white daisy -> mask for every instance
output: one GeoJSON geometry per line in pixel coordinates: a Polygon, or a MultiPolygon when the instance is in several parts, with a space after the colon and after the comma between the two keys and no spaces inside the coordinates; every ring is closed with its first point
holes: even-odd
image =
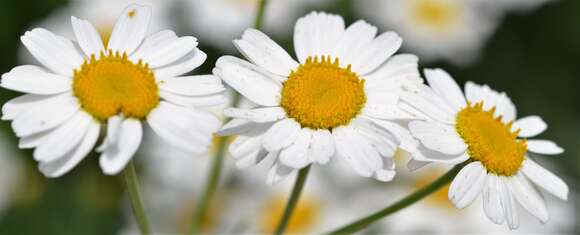
{"type": "MultiPolygon", "coordinates": [[[[191,27],[203,37],[201,39],[210,43],[215,46],[232,51],[234,50],[231,44],[231,39],[240,35],[243,31],[254,23],[257,8],[260,1],[256,0],[191,0],[189,1],[184,1],[185,9],[190,13],[186,18],[190,23],[191,27]]],[[[295,19],[299,17],[304,13],[303,9],[311,9],[319,7],[330,1],[326,0],[273,0],[275,1],[267,1],[263,27],[266,31],[278,36],[287,37],[288,33],[287,29],[292,26],[295,19]]]]}
{"type": "Polygon", "coordinates": [[[276,159],[267,180],[270,184],[276,182],[293,172],[314,163],[326,164],[335,154],[348,163],[359,175],[385,181],[391,180],[395,176],[393,156],[398,146],[410,149],[413,145],[412,137],[396,120],[412,117],[397,107],[401,85],[407,83],[423,83],[417,71],[417,58],[413,55],[394,55],[403,41],[395,32],[388,32],[377,35],[377,28],[360,19],[346,29],[342,16],[313,12],[297,20],[294,33],[294,46],[299,62],[295,60],[281,47],[260,31],[253,29],[246,30],[241,38],[233,42],[250,62],[231,56],[224,56],[218,59],[214,73],[245,97],[259,106],[253,109],[230,108],[224,111],[225,115],[234,118],[218,132],[222,135],[240,135],[229,148],[239,167],[253,166],[268,156],[276,159]]]}
{"type": "Polygon", "coordinates": [[[414,108],[418,115],[423,115],[426,121],[411,121],[409,127],[412,134],[421,141],[424,155],[415,155],[415,160],[456,164],[463,162],[467,163],[454,179],[449,190],[449,198],[457,208],[463,208],[470,204],[478,195],[482,194],[484,210],[489,219],[498,224],[506,222],[511,229],[518,227],[517,202],[542,222],[548,221],[549,217],[544,199],[536,187],[536,185],[563,200],[567,199],[568,187],[560,178],[543,168],[530,158],[530,153],[549,154],[560,154],[564,150],[551,141],[545,140],[527,139],[541,133],[548,127],[539,116],[529,116],[516,120],[516,108],[507,95],[493,90],[488,87],[468,82],[465,87],[465,95],[449,74],[439,69],[424,71],[431,88],[421,85],[414,87],[407,87],[411,90],[403,94],[402,99],[409,105],[414,108]]]}
{"type": "Polygon", "coordinates": [[[405,45],[409,50],[417,53],[423,60],[430,61],[443,59],[459,65],[470,64],[477,56],[478,52],[496,27],[498,19],[495,14],[486,10],[485,0],[381,0],[371,0],[355,6],[360,14],[367,15],[384,26],[398,31],[406,41],[405,45]]]}
{"type": "Polygon", "coordinates": [[[87,21],[72,16],[71,20],[77,43],[41,28],[37,28],[27,32],[20,39],[30,52],[45,68],[32,65],[19,66],[2,75],[2,87],[27,94],[14,99],[3,105],[3,120],[13,120],[12,127],[20,140],[19,147],[24,148],[34,148],[34,159],[39,162],[40,171],[48,177],[58,177],[68,172],[90,152],[96,143],[103,124],[107,125],[106,137],[98,151],[102,153],[100,159],[100,166],[106,174],[115,174],[122,170],[140,146],[144,121],[161,137],[175,146],[191,152],[203,152],[211,142],[211,133],[220,127],[219,119],[207,112],[201,111],[195,107],[216,105],[224,102],[223,87],[220,81],[212,75],[180,76],[201,65],[207,56],[197,48],[197,40],[193,37],[177,37],[173,31],[164,30],[146,37],[146,33],[152,12],[150,7],[138,5],[129,5],[117,21],[108,44],[104,45],[96,29],[87,21]]]}

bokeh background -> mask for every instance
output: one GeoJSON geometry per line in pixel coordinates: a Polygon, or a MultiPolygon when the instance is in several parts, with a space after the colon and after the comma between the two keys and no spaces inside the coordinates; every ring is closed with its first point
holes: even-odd
{"type": "MultiPolygon", "coordinates": [[[[522,210],[520,230],[510,232],[506,227],[492,224],[485,217],[479,201],[464,210],[456,210],[447,202],[445,190],[371,227],[362,234],[434,232],[439,233],[528,233],[571,234],[580,232],[578,196],[580,172],[580,1],[508,0],[460,0],[459,7],[450,7],[451,17],[430,8],[420,12],[416,22],[406,16],[410,0],[271,0],[267,6],[264,31],[287,49],[291,51],[293,26],[296,19],[313,10],[321,10],[342,15],[348,24],[362,18],[379,27],[379,31],[396,30],[405,40],[402,51],[419,55],[421,68],[440,67],[450,72],[461,85],[470,79],[508,93],[518,108],[518,116],[541,115],[550,127],[541,137],[555,141],[566,150],[563,155],[535,157],[568,183],[571,190],[568,202],[559,201],[549,195],[545,195],[552,220],[543,226],[522,210]],[[459,26],[450,32],[441,28],[447,21],[457,21],[459,26]],[[423,29],[420,23],[435,25],[435,29],[423,29]]],[[[91,155],[70,173],[58,179],[46,179],[38,172],[30,151],[20,151],[9,122],[1,121],[0,126],[0,234],[133,234],[137,232],[119,176],[104,176],[98,167],[96,155],[91,155]]],[[[208,60],[195,73],[210,73],[214,63],[221,54],[240,55],[230,42],[253,23],[257,0],[168,0],[146,1],[104,0],[67,1],[63,0],[1,0],[0,5],[0,70],[3,74],[18,64],[35,63],[20,44],[19,37],[27,30],[41,26],[65,36],[71,36],[70,14],[92,21],[104,37],[108,35],[118,15],[128,2],[144,2],[153,5],[154,15],[150,32],[164,28],[173,29],[180,35],[192,35],[198,37],[201,49],[208,53],[208,60]]],[[[402,156],[398,161],[398,176],[391,183],[379,183],[342,172],[340,166],[315,167],[306,187],[306,192],[290,225],[290,232],[301,233],[323,232],[381,208],[431,181],[443,172],[447,167],[434,165],[412,173],[405,169],[406,159],[402,156]]],[[[155,136],[136,158],[146,205],[155,230],[162,233],[183,233],[187,231],[214,149],[205,156],[191,156],[154,141],[155,136]]],[[[271,230],[277,221],[293,180],[288,180],[272,187],[265,185],[265,167],[247,170],[236,169],[228,157],[223,176],[204,230],[209,233],[265,233],[271,230]]],[[[0,104],[20,94],[0,89],[0,104]]]]}

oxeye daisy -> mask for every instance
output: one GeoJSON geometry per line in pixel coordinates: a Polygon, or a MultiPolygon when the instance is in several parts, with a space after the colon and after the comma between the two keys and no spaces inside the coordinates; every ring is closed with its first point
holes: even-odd
{"type": "Polygon", "coordinates": [[[385,181],[391,180],[395,174],[393,156],[398,146],[409,149],[413,147],[412,137],[397,120],[413,118],[398,107],[401,84],[423,83],[417,71],[417,58],[413,55],[394,55],[403,41],[395,32],[386,32],[377,36],[377,28],[361,20],[346,28],[342,16],[313,12],[297,20],[294,33],[294,45],[297,61],[266,35],[255,29],[247,29],[240,40],[234,40],[234,44],[249,61],[230,56],[224,56],[218,59],[214,73],[242,95],[258,106],[252,109],[229,108],[224,111],[225,115],[234,118],[218,132],[222,135],[239,135],[230,147],[230,151],[240,167],[254,166],[268,156],[275,159],[267,181],[271,183],[278,181],[296,170],[306,167],[312,163],[325,164],[335,155],[346,162],[359,175],[385,181]]]}
{"type": "Polygon", "coordinates": [[[367,15],[387,28],[391,28],[398,31],[405,40],[405,47],[414,52],[423,60],[428,61],[441,60],[447,60],[455,64],[462,65],[467,64],[475,60],[481,47],[497,26],[499,19],[493,7],[487,7],[486,3],[494,1],[468,0],[369,0],[355,5],[360,14],[367,15]]]}
{"type": "Polygon", "coordinates": [[[565,151],[550,140],[530,139],[546,130],[547,124],[538,116],[529,116],[516,120],[516,108],[508,96],[491,89],[487,86],[477,85],[471,82],[466,83],[464,94],[449,74],[442,70],[425,70],[425,76],[431,87],[424,86],[406,87],[410,90],[402,95],[404,102],[409,104],[408,110],[414,109],[417,115],[421,115],[426,119],[409,122],[411,134],[420,140],[422,155],[416,155],[414,160],[455,164],[466,162],[466,166],[462,168],[451,184],[448,197],[457,208],[463,208],[470,204],[481,194],[485,213],[490,220],[497,224],[507,223],[510,229],[518,228],[517,203],[545,224],[549,218],[545,201],[537,187],[541,188],[561,199],[567,200],[568,187],[561,179],[538,164],[530,157],[531,153],[554,155],[565,151]]]}
{"type": "Polygon", "coordinates": [[[175,146],[191,152],[203,152],[211,142],[211,133],[219,129],[220,123],[215,116],[196,108],[224,103],[223,87],[218,79],[211,75],[181,76],[202,64],[207,56],[197,48],[197,40],[193,37],[177,37],[173,31],[165,30],[147,36],[147,30],[152,12],[150,7],[133,4],[125,9],[115,25],[108,43],[104,44],[96,29],[88,21],[71,17],[76,42],[54,34],[40,27],[27,32],[20,38],[24,45],[43,67],[32,65],[19,66],[2,75],[1,87],[26,94],[8,102],[2,107],[3,120],[12,120],[12,128],[20,139],[19,148],[34,148],[34,159],[38,161],[40,170],[46,177],[59,177],[72,169],[93,149],[102,130],[106,128],[106,136],[97,151],[101,152],[100,165],[105,174],[115,174],[122,170],[140,146],[143,133],[143,124],[147,123],[156,134],[175,146]]]}

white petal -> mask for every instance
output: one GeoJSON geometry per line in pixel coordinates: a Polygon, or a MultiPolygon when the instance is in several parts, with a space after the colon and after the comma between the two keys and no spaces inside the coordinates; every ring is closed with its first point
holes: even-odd
{"type": "Polygon", "coordinates": [[[330,131],[326,130],[317,130],[312,133],[312,142],[310,148],[311,151],[309,155],[312,162],[317,162],[320,164],[326,164],[335,153],[335,147],[334,140],[330,131]]]}
{"type": "Polygon", "coordinates": [[[304,128],[300,132],[299,134],[291,145],[281,151],[279,157],[280,162],[287,166],[291,167],[295,169],[300,169],[306,166],[311,163],[308,155],[310,144],[311,144],[312,134],[308,129],[304,128]]]}
{"type": "Polygon", "coordinates": [[[131,54],[143,41],[146,35],[152,13],[152,9],[149,7],[136,4],[130,4],[123,12],[117,20],[108,43],[107,49],[124,53],[131,54]]]}
{"type": "Polygon", "coordinates": [[[485,170],[479,161],[477,161],[469,164],[462,168],[461,170],[451,183],[448,194],[450,200],[457,208],[461,209],[472,203],[475,199],[480,193],[486,181],[487,174],[485,170]]]}
{"type": "Polygon", "coordinates": [[[393,32],[385,32],[377,37],[371,42],[363,47],[354,58],[352,62],[352,70],[357,72],[358,74],[363,75],[367,74],[375,70],[381,65],[401,47],[402,41],[401,37],[393,32]]]}
{"type": "Polygon", "coordinates": [[[170,144],[174,146],[190,152],[199,153],[206,151],[211,142],[212,134],[220,127],[220,122],[217,118],[210,114],[176,106],[162,101],[157,108],[151,111],[147,119],[148,123],[157,134],[170,144]]]}
{"type": "Polygon", "coordinates": [[[388,158],[392,158],[397,150],[400,141],[392,134],[384,129],[377,126],[369,120],[362,118],[358,118],[350,122],[352,127],[356,130],[364,137],[381,156],[388,158]]]}
{"type": "Polygon", "coordinates": [[[196,38],[191,36],[186,36],[184,37],[174,38],[143,48],[139,48],[134,54],[130,56],[130,59],[135,62],[141,60],[149,65],[153,69],[168,65],[182,58],[188,54],[197,47],[198,43],[196,38]]]}
{"type": "Polygon", "coordinates": [[[493,174],[488,174],[486,184],[483,189],[482,194],[483,203],[484,211],[487,217],[493,222],[497,224],[502,224],[505,220],[504,210],[503,206],[501,202],[504,188],[497,175],[493,174]]]}
{"type": "MultiPolygon", "coordinates": [[[[276,162],[273,166],[268,173],[267,178],[267,184],[271,185],[279,182],[285,179],[290,175],[295,172],[296,172],[296,169],[286,166],[278,162],[276,162]]],[[[273,155],[277,155],[278,151],[271,153],[273,155]]]]}
{"type": "Polygon", "coordinates": [[[308,56],[337,56],[334,52],[335,46],[343,33],[345,26],[344,21],[341,16],[318,12],[313,12],[297,20],[294,31],[294,46],[298,59],[301,63],[305,63],[308,56]]]}
{"type": "Polygon", "coordinates": [[[502,121],[506,122],[513,121],[516,116],[516,110],[515,106],[509,97],[504,93],[500,93],[492,89],[486,85],[478,85],[469,81],[465,84],[465,93],[467,100],[473,104],[479,102],[483,101],[484,107],[483,105],[484,110],[488,110],[492,108],[492,107],[496,107],[496,112],[497,116],[502,116],[502,121]]]}
{"type": "Polygon", "coordinates": [[[52,130],[48,130],[50,131],[46,131],[22,137],[19,140],[18,147],[21,149],[25,149],[34,148],[40,144],[44,141],[49,137],[50,137],[53,132],[52,130]]]}
{"type": "Polygon", "coordinates": [[[44,105],[45,102],[49,103],[56,99],[60,99],[64,96],[70,96],[70,94],[64,94],[47,96],[43,95],[32,95],[23,95],[15,98],[9,101],[3,105],[2,110],[2,120],[12,120],[16,118],[23,113],[38,106],[44,105]]]}
{"type": "Polygon", "coordinates": [[[332,133],[336,144],[336,153],[354,169],[356,173],[364,177],[371,177],[375,171],[379,170],[382,166],[382,160],[378,152],[373,148],[371,144],[367,143],[357,131],[347,126],[343,127],[335,128],[332,133]]]}
{"type": "Polygon", "coordinates": [[[139,147],[142,139],[142,129],[141,122],[136,119],[124,119],[116,132],[111,133],[117,136],[109,136],[108,132],[105,141],[109,138],[116,140],[115,142],[105,146],[100,157],[99,161],[101,168],[106,175],[115,175],[125,168],[126,165],[133,156],[139,147]]]}
{"type": "Polygon", "coordinates": [[[235,57],[227,56],[221,56],[218,60],[214,69],[214,74],[218,76],[234,89],[253,102],[260,105],[267,106],[278,106],[281,90],[281,85],[273,80],[272,75],[268,75],[268,72],[250,63],[235,57]]]}
{"type": "Polygon", "coordinates": [[[421,80],[418,68],[418,57],[414,55],[410,54],[399,54],[391,57],[386,63],[381,66],[376,70],[370,74],[365,76],[366,80],[365,84],[371,82],[383,80],[387,80],[392,83],[397,80],[415,80],[419,81],[421,80]]]}
{"type": "Polygon", "coordinates": [[[519,135],[517,136],[522,137],[532,137],[537,135],[543,132],[547,129],[547,124],[543,121],[541,117],[537,116],[528,116],[523,118],[519,119],[513,123],[512,130],[515,130],[520,129],[519,135]]]}
{"type": "Polygon", "coordinates": [[[420,140],[427,148],[446,154],[454,155],[463,153],[467,148],[467,146],[461,138],[453,126],[441,124],[433,121],[413,121],[409,123],[409,129],[414,137],[420,140]]]}
{"type": "Polygon", "coordinates": [[[163,78],[176,77],[184,74],[189,72],[198,67],[206,60],[207,56],[204,52],[196,48],[196,49],[192,50],[191,52],[175,62],[161,68],[154,69],[155,77],[158,79],[163,78]]]}
{"type": "Polygon", "coordinates": [[[515,229],[519,227],[518,212],[516,203],[511,193],[505,177],[499,177],[499,182],[503,188],[501,197],[501,201],[508,226],[511,229],[515,229]]]}
{"type": "Polygon", "coordinates": [[[440,96],[452,107],[456,110],[459,110],[467,105],[464,94],[459,86],[449,74],[445,71],[441,69],[425,69],[424,71],[426,79],[429,83],[430,87],[440,96]]]}
{"type": "Polygon", "coordinates": [[[82,142],[71,152],[65,156],[55,161],[49,162],[41,162],[39,165],[39,170],[47,177],[56,178],[54,177],[59,177],[68,172],[73,168],[83,159],[84,159],[94,146],[98,138],[99,134],[100,124],[93,120],[90,127],[86,132],[82,142]]]}
{"type": "Polygon", "coordinates": [[[413,119],[416,117],[399,108],[399,106],[395,104],[385,105],[380,105],[373,104],[369,102],[364,106],[362,113],[366,116],[374,118],[391,120],[396,119],[413,119]]]}
{"type": "Polygon", "coordinates": [[[288,76],[292,70],[298,68],[298,63],[292,59],[286,51],[266,35],[260,31],[255,29],[246,29],[243,34],[241,39],[233,41],[238,50],[249,60],[253,63],[271,72],[281,76],[288,76]]]}
{"type": "Polygon", "coordinates": [[[34,152],[34,159],[38,161],[52,161],[61,157],[68,153],[80,143],[93,120],[91,116],[84,112],[77,112],[76,114],[49,134],[37,147],[34,152]]]}
{"type": "Polygon", "coordinates": [[[362,74],[361,71],[355,69],[360,69],[360,67],[355,67],[356,58],[359,54],[363,48],[370,44],[375,37],[377,32],[377,28],[373,26],[362,20],[358,20],[347,28],[336,45],[336,52],[337,56],[340,60],[341,67],[345,67],[350,64],[354,72],[358,74],[362,74]]]}
{"type": "Polygon", "coordinates": [[[190,96],[179,95],[168,91],[160,90],[159,95],[162,99],[176,105],[188,107],[204,107],[220,105],[227,103],[227,98],[223,94],[219,93],[210,95],[190,96]]]}
{"type": "Polygon", "coordinates": [[[421,145],[409,152],[412,154],[413,159],[420,161],[424,161],[441,163],[448,164],[458,164],[464,162],[470,158],[467,151],[463,153],[455,155],[446,154],[426,148],[425,146],[421,145]]]}
{"type": "Polygon", "coordinates": [[[373,175],[373,178],[383,182],[387,182],[392,180],[396,174],[395,167],[395,162],[393,158],[383,158],[383,165],[382,169],[377,170],[373,175]]]}
{"type": "Polygon", "coordinates": [[[213,75],[197,75],[193,76],[177,77],[169,78],[165,78],[159,82],[159,89],[180,95],[188,96],[192,96],[207,95],[218,93],[225,91],[220,79],[213,75]]]}
{"type": "Polygon", "coordinates": [[[78,112],[80,108],[76,99],[69,94],[61,96],[43,103],[43,105],[39,105],[25,111],[21,114],[12,122],[12,126],[17,136],[21,137],[37,133],[54,128],[62,123],[78,112]]]}
{"type": "Polygon", "coordinates": [[[143,51],[147,49],[147,50],[161,46],[164,44],[171,42],[174,40],[178,39],[177,35],[171,30],[163,30],[156,33],[150,35],[146,37],[142,43],[138,48],[138,50],[131,56],[134,57],[141,54],[142,54],[143,51]]]}
{"type": "Polygon", "coordinates": [[[552,141],[548,140],[541,140],[536,139],[532,140],[527,140],[527,144],[528,150],[529,151],[536,153],[550,155],[555,155],[563,153],[565,151],[562,148],[552,141]]]}
{"type": "Polygon", "coordinates": [[[72,80],[64,76],[50,73],[37,66],[29,65],[24,65],[13,68],[10,72],[3,74],[0,86],[7,89],[20,92],[41,95],[49,95],[62,93],[71,90],[72,86],[72,80]]]}
{"type": "Polygon", "coordinates": [[[263,141],[263,147],[270,152],[284,148],[292,144],[299,134],[301,129],[298,123],[292,119],[285,119],[276,123],[264,134],[263,141]]]}
{"type": "MultiPolygon", "coordinates": [[[[402,101],[414,108],[421,113],[419,114],[415,114],[416,116],[425,115],[437,121],[442,122],[448,124],[455,124],[455,117],[456,113],[450,105],[446,102],[439,96],[434,93],[432,89],[424,85],[420,84],[415,85],[411,85],[405,88],[410,90],[402,93],[400,97],[402,101]]],[[[410,109],[405,111],[411,111],[410,109]]]]}
{"type": "Polygon", "coordinates": [[[95,28],[89,21],[81,19],[71,16],[71,21],[75,36],[78,43],[80,47],[87,57],[89,57],[94,54],[96,58],[99,56],[100,52],[104,51],[104,46],[101,38],[98,32],[95,28]]]}
{"type": "Polygon", "coordinates": [[[546,223],[549,219],[549,217],[545,202],[540,193],[530,183],[520,172],[516,175],[511,177],[507,177],[506,181],[510,190],[510,191],[515,198],[526,210],[537,218],[543,223],[546,223]]]}
{"type": "Polygon", "coordinates": [[[83,58],[72,42],[68,39],[56,35],[42,28],[37,28],[26,32],[21,38],[21,40],[31,54],[43,65],[52,71],[58,74],[72,77],[73,73],[73,70],[79,68],[83,62],[83,58]]]}
{"type": "Polygon", "coordinates": [[[240,168],[245,168],[249,167],[254,166],[262,161],[266,157],[267,153],[264,149],[261,148],[261,142],[262,136],[238,136],[232,143],[229,147],[229,151],[236,161],[236,166],[240,168]]]}
{"type": "Polygon", "coordinates": [[[235,135],[244,133],[249,131],[253,129],[259,125],[249,120],[243,119],[234,118],[223,126],[222,127],[217,133],[218,135],[222,136],[235,135]]]}
{"type": "Polygon", "coordinates": [[[563,200],[567,200],[568,196],[569,189],[565,182],[557,176],[539,165],[535,162],[528,158],[526,158],[523,163],[521,170],[530,180],[540,187],[557,197],[563,200]]]}
{"type": "Polygon", "coordinates": [[[240,118],[250,120],[258,123],[271,122],[285,118],[286,114],[283,108],[279,107],[268,107],[264,108],[248,109],[228,108],[224,109],[224,115],[233,118],[240,118]]]}

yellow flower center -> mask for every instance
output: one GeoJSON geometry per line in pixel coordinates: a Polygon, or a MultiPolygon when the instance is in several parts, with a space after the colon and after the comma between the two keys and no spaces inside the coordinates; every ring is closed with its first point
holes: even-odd
{"type": "MultiPolygon", "coordinates": [[[[310,197],[304,197],[299,200],[289,221],[286,232],[289,234],[301,234],[310,232],[320,219],[321,215],[321,207],[317,199],[310,197]]],[[[259,221],[259,225],[262,232],[267,233],[273,233],[277,227],[283,214],[286,204],[285,197],[279,196],[268,201],[263,208],[260,214],[259,221]]]]}
{"type": "Polygon", "coordinates": [[[513,120],[507,123],[503,123],[500,116],[494,118],[495,106],[488,111],[483,110],[483,102],[479,102],[474,105],[469,104],[458,113],[456,119],[456,128],[458,132],[468,146],[468,152],[472,160],[480,161],[487,170],[498,175],[510,176],[516,173],[522,165],[527,148],[526,140],[521,140],[517,139],[518,131],[511,131],[513,120]]]}
{"type": "Polygon", "coordinates": [[[414,16],[415,20],[422,24],[430,26],[439,30],[446,29],[451,23],[457,22],[459,13],[459,7],[455,4],[451,2],[438,0],[420,0],[415,3],[413,10],[414,10],[414,14],[411,14],[414,16]]]}
{"type": "Polygon", "coordinates": [[[353,118],[359,114],[366,101],[366,97],[364,91],[364,80],[360,79],[356,74],[350,70],[350,65],[346,68],[339,67],[339,62],[337,58],[332,63],[330,57],[323,57],[319,62],[318,57],[308,57],[305,63],[301,65],[291,73],[288,79],[284,83],[282,91],[281,105],[285,110],[288,116],[294,119],[304,127],[315,129],[331,129],[335,127],[348,124],[353,118]]]}
{"type": "Polygon", "coordinates": [[[101,52],[99,60],[93,54],[89,60],[84,62],[80,69],[74,71],[73,90],[74,95],[78,98],[82,108],[89,113],[96,119],[103,121],[117,114],[122,114],[126,117],[144,119],[150,111],[158,105],[159,101],[158,89],[153,72],[149,69],[147,64],[144,64],[140,61],[136,64],[128,60],[127,55],[110,52],[106,54],[101,52]]]}

